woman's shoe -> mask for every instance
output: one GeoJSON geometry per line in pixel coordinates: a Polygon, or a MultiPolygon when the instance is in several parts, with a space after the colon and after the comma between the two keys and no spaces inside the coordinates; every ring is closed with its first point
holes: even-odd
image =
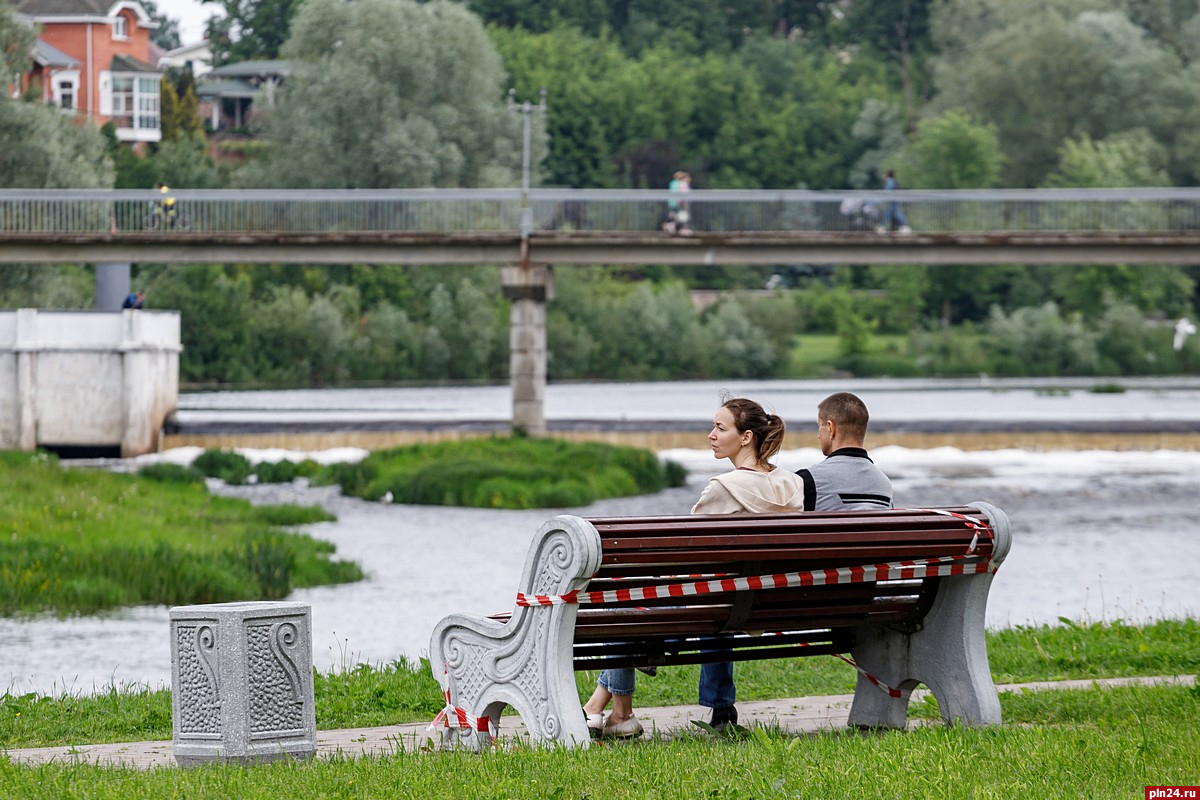
{"type": "Polygon", "coordinates": [[[605,717],[604,713],[590,714],[585,713],[586,721],[590,737],[595,738],[600,736],[605,726],[605,717]]]}
{"type": "Polygon", "coordinates": [[[620,722],[614,723],[605,722],[602,729],[602,736],[609,738],[631,738],[640,737],[644,731],[643,727],[634,714],[628,718],[620,722]]]}

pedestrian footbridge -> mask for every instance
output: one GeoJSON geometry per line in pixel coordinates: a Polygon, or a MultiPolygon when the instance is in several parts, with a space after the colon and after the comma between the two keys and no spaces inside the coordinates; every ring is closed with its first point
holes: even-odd
{"type": "Polygon", "coordinates": [[[746,264],[1123,264],[1200,263],[1200,189],[1135,188],[1088,190],[996,190],[836,192],[755,190],[689,192],[686,200],[691,218],[690,235],[671,235],[662,229],[670,192],[653,190],[494,189],[174,191],[176,217],[166,221],[152,212],[162,196],[156,191],[0,190],[0,263],[129,262],[178,263],[415,264],[503,264],[578,265],[601,264],[731,265],[746,264]],[[901,204],[912,232],[891,232],[880,227],[891,204],[901,204]]]}

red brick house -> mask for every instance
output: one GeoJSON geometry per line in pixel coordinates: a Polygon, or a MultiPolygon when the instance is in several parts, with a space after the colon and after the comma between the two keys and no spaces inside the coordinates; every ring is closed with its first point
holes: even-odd
{"type": "Polygon", "coordinates": [[[38,35],[31,70],[22,77],[22,91],[37,85],[44,100],[87,117],[100,126],[112,119],[116,124],[118,140],[135,143],[160,141],[160,81],[163,73],[151,64],[150,30],[159,26],[137,0],[7,0],[20,17],[34,24],[38,35]]]}

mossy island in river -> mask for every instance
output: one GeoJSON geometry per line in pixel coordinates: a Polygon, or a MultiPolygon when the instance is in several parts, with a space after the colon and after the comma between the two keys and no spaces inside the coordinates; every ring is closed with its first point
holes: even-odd
{"type": "Polygon", "coordinates": [[[491,437],[447,443],[412,445],[374,452],[358,463],[331,466],[328,477],[347,494],[370,500],[388,499],[397,503],[519,509],[585,506],[598,500],[654,492],[685,483],[686,469],[673,462],[663,462],[648,450],[597,443],[573,443],[559,440],[516,437],[491,437]]]}

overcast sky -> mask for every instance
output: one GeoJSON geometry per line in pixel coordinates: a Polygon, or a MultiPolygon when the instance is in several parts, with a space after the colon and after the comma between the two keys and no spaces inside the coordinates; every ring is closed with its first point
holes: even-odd
{"type": "Polygon", "coordinates": [[[221,6],[215,3],[203,4],[198,0],[156,0],[157,6],[161,14],[179,21],[181,43],[185,45],[194,43],[202,39],[208,18],[220,13],[221,6]]]}

